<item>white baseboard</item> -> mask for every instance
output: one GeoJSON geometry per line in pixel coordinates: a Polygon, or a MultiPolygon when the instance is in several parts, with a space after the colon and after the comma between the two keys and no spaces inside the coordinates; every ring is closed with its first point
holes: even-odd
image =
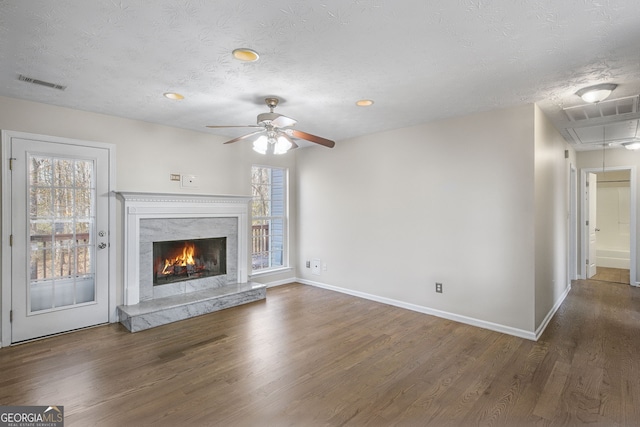
{"type": "MultiPolygon", "coordinates": [[[[313,281],[298,278],[294,281],[304,284],[338,292],[370,300],[426,314],[454,321],[465,324],[490,330],[522,338],[534,341],[540,336],[535,333],[528,331],[503,325],[477,319],[448,312],[434,309],[374,295],[313,281]]],[[[547,316],[550,320],[568,292],[568,290],[561,299],[550,315],[547,316]]],[[[540,335],[544,331],[544,327],[540,327],[540,335]]]]}
{"type": "Polygon", "coordinates": [[[537,341],[540,337],[559,308],[564,301],[566,297],[571,289],[571,284],[569,284],[561,296],[556,302],[553,308],[548,312],[540,326],[537,329],[535,335],[535,341],[537,341]]]}
{"type": "Polygon", "coordinates": [[[295,282],[299,280],[295,278],[287,278],[289,279],[284,279],[275,281],[267,282],[257,282],[264,284],[268,288],[294,283],[295,282]]]}

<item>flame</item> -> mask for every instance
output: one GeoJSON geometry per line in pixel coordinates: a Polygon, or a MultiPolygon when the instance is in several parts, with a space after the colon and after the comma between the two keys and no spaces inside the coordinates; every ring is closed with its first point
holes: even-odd
{"type": "Polygon", "coordinates": [[[195,251],[195,246],[193,243],[185,242],[185,245],[182,249],[182,254],[177,256],[172,259],[165,259],[165,264],[163,269],[162,274],[168,275],[173,273],[172,267],[176,266],[180,266],[195,265],[194,255],[195,251]]]}

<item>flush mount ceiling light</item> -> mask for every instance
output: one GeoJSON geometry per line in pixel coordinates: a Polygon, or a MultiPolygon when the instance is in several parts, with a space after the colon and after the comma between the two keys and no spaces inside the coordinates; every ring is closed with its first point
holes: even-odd
{"type": "Polygon", "coordinates": [[[370,106],[374,104],[374,101],[369,99],[361,99],[363,100],[358,100],[356,103],[357,106],[362,107],[366,107],[370,106]]]}
{"type": "Polygon", "coordinates": [[[637,140],[628,142],[622,144],[626,149],[631,150],[636,150],[640,149],[640,140],[637,140]]]}
{"type": "Polygon", "coordinates": [[[606,99],[617,86],[617,84],[606,83],[604,84],[600,84],[580,89],[575,94],[579,96],[586,102],[593,103],[597,103],[606,99]]]}
{"type": "Polygon", "coordinates": [[[259,54],[255,51],[251,49],[245,48],[239,48],[232,51],[232,54],[235,59],[246,62],[256,62],[259,58],[259,54]]]}
{"type": "Polygon", "coordinates": [[[168,93],[164,93],[163,96],[169,99],[176,100],[180,100],[184,99],[184,96],[178,93],[172,92],[166,92],[168,93]]]}

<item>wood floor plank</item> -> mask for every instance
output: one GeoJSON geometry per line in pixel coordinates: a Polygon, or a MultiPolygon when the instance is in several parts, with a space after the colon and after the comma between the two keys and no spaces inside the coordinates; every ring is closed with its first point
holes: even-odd
{"type": "Polygon", "coordinates": [[[577,281],[538,343],[310,286],[294,284],[268,289],[268,299],[132,334],[119,325],[107,325],[11,347],[0,349],[0,405],[64,405],[66,426],[261,426],[387,426],[391,425],[428,426],[567,426],[589,424],[600,426],[640,426],[640,289],[614,283],[577,281]]]}
{"type": "Polygon", "coordinates": [[[563,362],[556,362],[544,388],[534,408],[533,413],[535,415],[548,420],[553,420],[558,406],[558,396],[561,395],[567,381],[570,371],[570,365],[563,362]]]}

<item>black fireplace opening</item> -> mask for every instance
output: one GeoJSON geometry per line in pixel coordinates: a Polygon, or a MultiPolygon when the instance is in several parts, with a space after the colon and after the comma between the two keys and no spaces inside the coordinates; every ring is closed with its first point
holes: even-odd
{"type": "Polygon", "coordinates": [[[153,285],[161,285],[176,282],[226,274],[226,237],[153,242],[153,285]]]}

